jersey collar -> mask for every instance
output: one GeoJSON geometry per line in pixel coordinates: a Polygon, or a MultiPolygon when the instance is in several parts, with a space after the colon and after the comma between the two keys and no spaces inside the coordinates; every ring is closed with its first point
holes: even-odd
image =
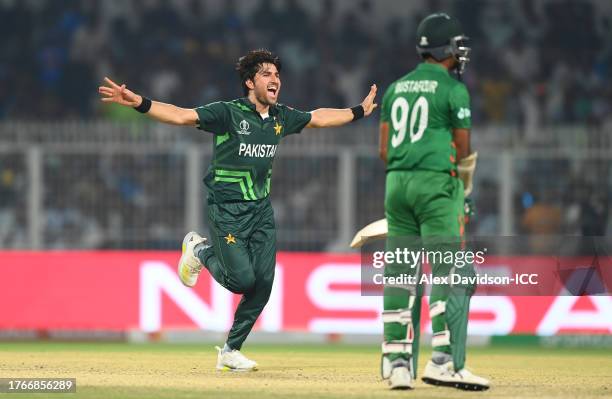
{"type": "Polygon", "coordinates": [[[423,62],[418,65],[417,69],[430,71],[443,72],[448,75],[449,74],[448,69],[441,65],[432,63],[423,62]]]}
{"type": "MultiPolygon", "coordinates": [[[[256,105],[249,100],[248,97],[243,97],[239,99],[240,102],[255,112],[257,112],[256,109],[256,105]]],[[[274,116],[278,114],[278,107],[275,105],[271,105],[269,108],[269,116],[274,116]]]]}

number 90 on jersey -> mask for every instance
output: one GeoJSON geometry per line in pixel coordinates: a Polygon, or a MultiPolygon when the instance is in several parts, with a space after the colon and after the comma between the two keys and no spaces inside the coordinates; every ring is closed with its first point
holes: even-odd
{"type": "Polygon", "coordinates": [[[392,147],[396,148],[405,140],[407,131],[409,130],[411,144],[412,143],[419,141],[422,137],[427,127],[428,121],[429,106],[426,97],[420,96],[416,101],[412,109],[410,109],[410,105],[404,97],[399,97],[394,100],[391,107],[391,119],[393,130],[398,133],[392,135],[391,142],[392,147]]]}

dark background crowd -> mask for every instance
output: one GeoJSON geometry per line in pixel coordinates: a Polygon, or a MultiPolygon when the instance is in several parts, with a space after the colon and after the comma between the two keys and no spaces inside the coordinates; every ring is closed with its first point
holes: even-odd
{"type": "MultiPolygon", "coordinates": [[[[493,1],[479,0],[400,2],[361,0],[347,2],[327,0],[302,1],[290,0],[215,1],[189,0],[102,1],[96,2],[72,0],[52,1],[0,0],[0,119],[53,120],[98,118],[106,111],[98,105],[96,88],[106,74],[153,98],[188,106],[241,96],[240,87],[234,68],[237,58],[249,49],[266,47],[280,54],[284,64],[282,101],[297,108],[312,109],[321,106],[346,106],[358,102],[372,81],[383,88],[416,64],[414,31],[419,20],[430,12],[444,10],[460,18],[473,48],[472,59],[465,78],[473,97],[473,115],[476,123],[502,123],[532,125],[563,123],[600,124],[610,113],[612,57],[612,8],[607,0],[539,0],[493,1]],[[411,12],[394,13],[403,2],[411,12]],[[396,3],[386,12],[383,7],[396,3]]],[[[120,119],[132,116],[110,112],[111,116],[120,119]]]]}
{"type": "MultiPolygon", "coordinates": [[[[435,1],[357,0],[108,0],[102,1],[0,0],[0,144],[57,141],[58,146],[42,146],[42,246],[49,248],[174,248],[185,229],[186,146],[210,142],[204,135],[174,134],[176,143],[165,138],[168,132],[152,124],[133,129],[131,122],[144,120],[138,113],[123,107],[102,105],[96,89],[106,75],[151,98],[184,106],[193,106],[243,95],[234,65],[249,49],[265,47],[279,54],[283,62],[281,102],[300,109],[352,106],[360,101],[372,82],[382,89],[417,65],[415,30],[420,19],[441,9],[460,19],[473,49],[464,79],[471,93],[474,139],[481,154],[474,193],[477,211],[468,232],[480,235],[502,235],[500,196],[507,195],[512,204],[511,231],[515,234],[607,235],[612,229],[609,211],[612,182],[612,158],[606,155],[612,143],[612,2],[605,0],[439,0],[435,1]],[[162,151],[111,152],[109,145],[134,139],[133,148],[166,140],[162,151]],[[99,153],[87,143],[84,151],[62,152],[62,144],[77,146],[81,136],[96,137],[107,150],[99,153]],[[512,191],[508,196],[500,155],[506,144],[512,152],[512,191]],[[573,149],[585,142],[594,155],[573,154],[573,149]]],[[[304,148],[304,152],[280,153],[274,167],[272,196],[279,234],[280,250],[323,250],[333,248],[339,234],[338,216],[344,206],[339,199],[355,196],[355,228],[383,216],[384,167],[375,154],[377,117],[372,117],[342,133],[334,133],[334,148],[361,145],[369,150],[356,156],[354,193],[341,193],[340,153],[317,154],[316,146],[325,147],[324,133],[294,138],[283,147],[304,148]]],[[[29,174],[32,163],[26,147],[0,152],[0,248],[28,248],[29,174]]]]}

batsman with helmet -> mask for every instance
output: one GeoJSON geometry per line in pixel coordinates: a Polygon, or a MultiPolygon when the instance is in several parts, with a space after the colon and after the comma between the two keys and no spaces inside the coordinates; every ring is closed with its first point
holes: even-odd
{"type": "MultiPolygon", "coordinates": [[[[458,21],[443,12],[427,16],[417,27],[417,50],[423,61],[415,69],[391,84],[384,94],[381,111],[380,136],[380,155],[386,164],[385,215],[388,223],[387,250],[393,250],[413,238],[422,243],[432,242],[436,238],[454,239],[459,247],[464,235],[464,198],[470,194],[477,154],[472,152],[470,146],[471,111],[469,93],[460,78],[468,61],[470,48],[466,46],[466,37],[458,21]],[[450,76],[452,71],[456,72],[459,79],[450,76]]],[[[489,389],[489,381],[472,373],[465,368],[467,326],[470,298],[476,287],[434,283],[431,290],[429,311],[432,321],[433,335],[432,340],[433,354],[424,371],[423,381],[430,384],[473,390],[489,389]]],[[[418,352],[421,287],[384,286],[384,332],[382,372],[392,389],[410,389],[414,387],[418,352]]],[[[456,271],[455,265],[446,262],[433,263],[432,276],[446,276],[456,271]]],[[[396,276],[403,269],[389,263],[385,269],[385,276],[396,276]]],[[[463,269],[462,273],[473,273],[473,265],[463,269]]],[[[418,266],[413,273],[420,273],[418,266]]]]}

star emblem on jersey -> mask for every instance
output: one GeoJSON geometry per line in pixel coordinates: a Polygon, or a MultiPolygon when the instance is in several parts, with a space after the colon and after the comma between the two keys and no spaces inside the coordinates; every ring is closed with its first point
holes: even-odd
{"type": "Polygon", "coordinates": [[[277,122],[276,122],[274,127],[275,133],[276,135],[280,135],[282,130],[282,125],[281,125],[277,122]]]}
{"type": "Polygon", "coordinates": [[[227,244],[235,244],[236,242],[236,238],[230,233],[228,233],[228,234],[225,238],[227,244]]]}

